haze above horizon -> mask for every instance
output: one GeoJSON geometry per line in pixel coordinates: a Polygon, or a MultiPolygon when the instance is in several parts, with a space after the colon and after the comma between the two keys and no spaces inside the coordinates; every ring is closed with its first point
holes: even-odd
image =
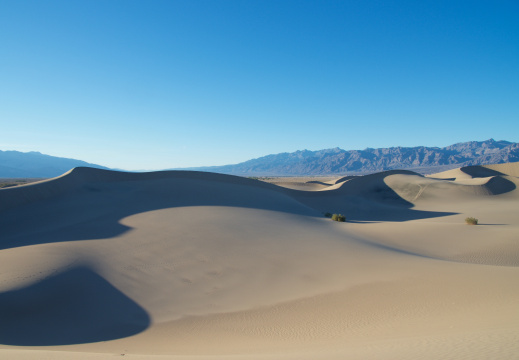
{"type": "Polygon", "coordinates": [[[127,170],[144,170],[233,164],[270,154],[307,149],[316,150],[339,147],[345,150],[399,146],[445,146],[465,141],[494,139],[519,142],[519,30],[517,1],[421,1],[281,1],[9,1],[0,1],[0,150],[34,151],[127,170]]]}

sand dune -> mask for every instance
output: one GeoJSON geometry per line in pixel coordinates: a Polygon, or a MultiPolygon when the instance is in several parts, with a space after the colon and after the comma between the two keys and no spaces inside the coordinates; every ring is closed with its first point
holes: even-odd
{"type": "Polygon", "coordinates": [[[441,179],[445,179],[450,178],[451,180],[455,180],[468,179],[482,177],[499,176],[506,175],[515,177],[519,177],[519,166],[517,166],[517,163],[507,163],[505,164],[499,164],[479,166],[471,166],[454,169],[446,171],[439,173],[428,175],[428,177],[441,179]]]}
{"type": "Polygon", "coordinates": [[[58,178],[0,191],[0,357],[12,359],[107,359],[117,355],[132,359],[334,359],[355,358],[386,359],[489,358],[514,359],[519,351],[519,282],[519,250],[518,163],[464,168],[425,177],[409,171],[391,171],[365,176],[313,182],[285,179],[285,186],[232,176],[195,172],[128,173],[78,168],[58,178]],[[349,221],[340,224],[323,217],[323,212],[344,213],[349,221]],[[466,216],[479,218],[481,226],[468,226],[463,222],[466,216]]]}

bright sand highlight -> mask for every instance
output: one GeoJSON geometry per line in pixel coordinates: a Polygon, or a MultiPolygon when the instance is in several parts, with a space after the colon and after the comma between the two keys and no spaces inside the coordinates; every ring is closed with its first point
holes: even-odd
{"type": "Polygon", "coordinates": [[[58,178],[0,191],[0,359],[111,359],[117,356],[134,359],[514,359],[519,355],[519,165],[515,163],[459,169],[426,177],[407,171],[393,171],[359,177],[318,179],[310,183],[296,179],[268,182],[231,176],[196,172],[121,173],[79,167],[58,178]],[[345,214],[347,222],[338,224],[323,216],[324,212],[345,214]],[[477,226],[465,225],[464,218],[471,216],[480,220],[477,226]]]}

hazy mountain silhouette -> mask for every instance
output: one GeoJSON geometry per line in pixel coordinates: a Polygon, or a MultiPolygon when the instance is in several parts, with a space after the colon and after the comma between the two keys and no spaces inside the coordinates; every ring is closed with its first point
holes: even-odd
{"type": "Polygon", "coordinates": [[[109,168],[79,160],[66,158],[56,157],[35,152],[0,151],[0,178],[47,178],[59,176],[73,168],[78,167],[90,167],[104,169],[109,168]]]}
{"type": "Polygon", "coordinates": [[[519,161],[519,143],[489,139],[481,142],[475,141],[460,143],[441,148],[437,147],[399,147],[358,150],[345,150],[337,148],[315,151],[304,150],[291,153],[283,153],[266,156],[233,165],[211,167],[191,168],[191,170],[211,171],[236,175],[254,176],[319,175],[354,173],[365,173],[399,169],[412,169],[418,172],[435,172],[463,166],[493,164],[519,161]]]}
{"type": "MultiPolygon", "coordinates": [[[[282,153],[269,155],[237,164],[220,166],[188,168],[183,170],[195,170],[245,176],[281,176],[320,175],[361,174],[400,169],[410,169],[421,173],[441,171],[464,166],[494,164],[519,161],[519,143],[490,139],[485,141],[475,141],[460,143],[441,148],[437,147],[399,147],[357,150],[345,150],[337,148],[314,151],[302,150],[290,153],[282,153]]],[[[109,168],[79,160],[46,155],[36,152],[0,151],[0,178],[46,178],[59,176],[75,167],[89,167],[105,169],[109,168]]]]}

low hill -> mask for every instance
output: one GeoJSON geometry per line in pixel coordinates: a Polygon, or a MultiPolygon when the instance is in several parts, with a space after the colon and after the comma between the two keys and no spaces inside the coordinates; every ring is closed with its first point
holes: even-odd
{"type": "Polygon", "coordinates": [[[108,169],[99,165],[88,163],[84,161],[74,159],[58,157],[43,154],[39,152],[0,151],[0,178],[48,178],[58,176],[76,167],[89,167],[103,169],[108,169]]]}

